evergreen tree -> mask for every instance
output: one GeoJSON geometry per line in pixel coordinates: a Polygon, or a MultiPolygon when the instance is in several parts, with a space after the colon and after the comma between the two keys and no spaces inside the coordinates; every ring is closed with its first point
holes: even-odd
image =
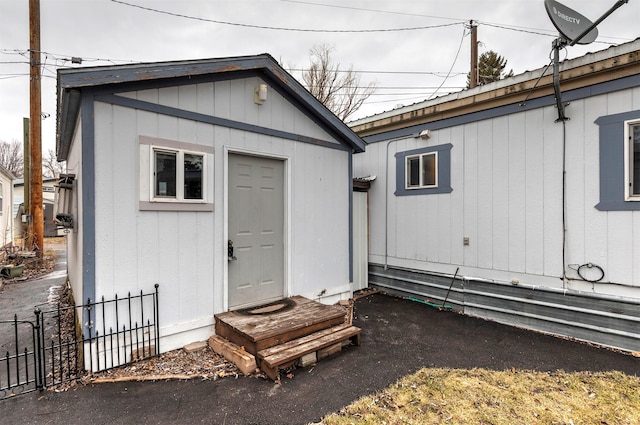
{"type": "MultiPolygon", "coordinates": [[[[478,85],[483,85],[509,77],[513,76],[513,70],[511,70],[507,73],[504,71],[507,65],[507,60],[493,51],[488,51],[481,54],[478,61],[478,85]]],[[[470,73],[467,76],[467,88],[470,88],[470,73]]]]}

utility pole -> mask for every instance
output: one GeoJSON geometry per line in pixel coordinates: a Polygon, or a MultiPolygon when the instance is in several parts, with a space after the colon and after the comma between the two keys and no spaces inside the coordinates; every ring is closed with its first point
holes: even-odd
{"type": "Polygon", "coordinates": [[[42,194],[42,160],[41,123],[42,119],[41,102],[41,58],[40,35],[40,0],[29,0],[30,49],[30,148],[31,168],[30,213],[31,219],[29,237],[29,249],[33,250],[38,257],[42,257],[44,241],[44,224],[42,194]]]}
{"type": "Polygon", "coordinates": [[[477,86],[479,81],[478,70],[478,52],[477,29],[477,24],[473,20],[469,20],[469,24],[471,31],[471,52],[470,71],[470,75],[469,88],[473,88],[477,86]]]}
{"type": "MultiPolygon", "coordinates": [[[[30,187],[31,183],[30,178],[31,165],[30,142],[30,119],[25,117],[23,120],[23,129],[24,133],[23,138],[23,177],[24,183],[23,204],[24,206],[23,215],[30,215],[30,187]]],[[[26,246],[26,236],[24,239],[23,246],[26,246]]],[[[27,231],[23,231],[23,236],[27,235],[27,231]]],[[[25,229],[27,226],[24,226],[25,229]]]]}

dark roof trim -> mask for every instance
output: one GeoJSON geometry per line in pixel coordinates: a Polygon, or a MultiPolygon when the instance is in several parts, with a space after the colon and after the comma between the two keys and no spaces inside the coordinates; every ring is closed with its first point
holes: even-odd
{"type": "MultiPolygon", "coordinates": [[[[14,182],[13,186],[15,187],[19,187],[24,186],[24,178],[20,177],[22,178],[14,178],[14,182]]],[[[58,178],[52,177],[43,177],[42,179],[43,183],[48,182],[46,183],[53,182],[57,182],[58,178]]]]}
{"type": "Polygon", "coordinates": [[[298,141],[341,150],[348,150],[345,145],[278,130],[223,118],[194,112],[149,102],[113,95],[97,95],[94,99],[97,101],[165,115],[239,130],[291,140],[298,141]]]}
{"type": "Polygon", "coordinates": [[[78,118],[81,104],[81,94],[79,90],[73,89],[65,92],[67,94],[61,97],[61,101],[58,107],[56,145],[56,152],[57,160],[61,162],[66,160],[73,135],[78,118]]]}
{"type": "MultiPolygon", "coordinates": [[[[520,102],[480,111],[473,113],[406,127],[395,130],[365,136],[364,139],[367,144],[414,136],[423,129],[437,130],[499,117],[549,106],[555,105],[555,95],[544,96],[530,100],[523,106],[520,102]]],[[[568,102],[608,93],[640,86],[640,74],[635,75],[582,88],[568,91],[563,93],[563,101],[568,102]]],[[[571,105],[566,110],[567,115],[571,118],[571,105]]]]}
{"type": "Polygon", "coordinates": [[[59,160],[62,152],[66,152],[65,146],[70,144],[79,110],[79,101],[73,94],[88,88],[109,87],[113,93],[121,91],[130,83],[150,82],[167,84],[169,80],[180,78],[214,77],[219,74],[223,78],[252,70],[251,74],[261,76],[270,83],[282,94],[286,94],[289,101],[293,100],[309,116],[353,152],[363,152],[366,144],[343,122],[332,113],[287,72],[268,54],[261,55],[216,59],[109,66],[105,67],[62,69],[58,70],[58,90],[59,100],[57,142],[59,160]]]}

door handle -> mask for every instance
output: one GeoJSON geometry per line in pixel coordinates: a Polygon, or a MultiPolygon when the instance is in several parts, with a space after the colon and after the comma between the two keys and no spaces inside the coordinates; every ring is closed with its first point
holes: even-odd
{"type": "Polygon", "coordinates": [[[236,261],[238,257],[234,256],[234,251],[233,242],[232,240],[228,240],[228,261],[236,261]]]}

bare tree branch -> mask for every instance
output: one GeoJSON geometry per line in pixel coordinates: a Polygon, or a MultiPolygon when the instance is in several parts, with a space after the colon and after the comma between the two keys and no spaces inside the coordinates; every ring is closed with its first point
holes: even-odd
{"type": "Polygon", "coordinates": [[[306,88],[324,105],[343,121],[359,109],[369,96],[375,92],[377,83],[371,82],[366,85],[361,85],[360,76],[354,72],[352,67],[344,71],[340,69],[340,64],[332,61],[331,55],[334,48],[326,44],[314,46],[310,51],[310,67],[302,76],[306,88]]]}
{"type": "Polygon", "coordinates": [[[17,177],[23,177],[23,150],[22,143],[14,139],[11,143],[0,141],[0,165],[1,165],[17,177]]]}
{"type": "Polygon", "coordinates": [[[65,172],[65,162],[58,162],[56,156],[55,152],[50,148],[45,156],[44,154],[42,158],[43,172],[43,176],[50,178],[58,178],[60,174],[65,172]]]}

